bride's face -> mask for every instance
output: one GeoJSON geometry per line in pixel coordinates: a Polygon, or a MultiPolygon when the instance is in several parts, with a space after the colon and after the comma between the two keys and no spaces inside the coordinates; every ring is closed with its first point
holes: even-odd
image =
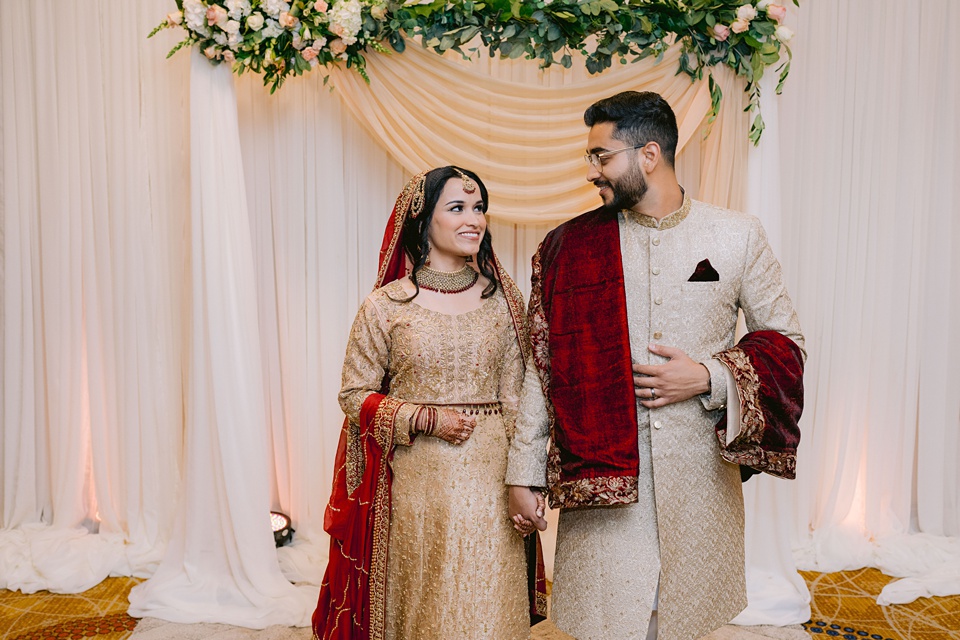
{"type": "Polygon", "coordinates": [[[432,262],[444,262],[450,259],[476,255],[486,229],[487,222],[483,212],[484,207],[480,189],[475,188],[473,193],[466,193],[463,188],[463,181],[458,177],[447,180],[433,213],[428,232],[428,237],[431,248],[430,257],[432,262]]]}

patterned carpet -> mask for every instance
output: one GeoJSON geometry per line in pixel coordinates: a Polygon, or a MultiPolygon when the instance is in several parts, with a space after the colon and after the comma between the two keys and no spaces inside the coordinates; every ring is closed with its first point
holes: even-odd
{"type": "MultiPolygon", "coordinates": [[[[812,620],[804,625],[810,637],[854,640],[960,640],[960,596],[945,598],[924,598],[910,604],[881,607],[874,602],[881,589],[893,579],[872,568],[857,571],[828,574],[802,572],[812,592],[812,620]]],[[[0,590],[0,638],[11,640],[78,640],[85,637],[100,640],[119,640],[130,638],[138,620],[126,615],[127,595],[137,579],[111,578],[83,594],[61,595],[44,592],[30,595],[0,590]]],[[[166,625],[160,621],[146,619],[136,634],[137,638],[239,638],[276,639],[310,638],[308,631],[276,628],[262,632],[254,632],[218,625],[166,625]]],[[[728,627],[710,636],[710,640],[740,640],[744,638],[777,638],[778,630],[755,628],[732,630],[728,627]]],[[[532,637],[536,640],[568,640],[569,636],[558,631],[547,622],[535,628],[532,637]]]]}

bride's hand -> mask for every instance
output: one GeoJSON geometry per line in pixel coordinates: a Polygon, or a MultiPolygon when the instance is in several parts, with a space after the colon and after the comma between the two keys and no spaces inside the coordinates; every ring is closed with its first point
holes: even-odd
{"type": "Polygon", "coordinates": [[[419,432],[442,439],[454,445],[459,445],[469,439],[476,426],[476,418],[467,416],[455,410],[447,408],[431,408],[417,416],[417,426],[419,432]]]}

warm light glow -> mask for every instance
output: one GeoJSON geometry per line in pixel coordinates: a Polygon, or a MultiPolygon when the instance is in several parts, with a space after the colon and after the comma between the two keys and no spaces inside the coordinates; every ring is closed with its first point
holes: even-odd
{"type": "Polygon", "coordinates": [[[282,513],[270,511],[270,514],[272,527],[276,546],[279,547],[291,541],[294,531],[289,517],[282,513]]]}
{"type": "Polygon", "coordinates": [[[285,515],[275,512],[270,513],[272,528],[273,532],[279,532],[290,526],[290,520],[285,515]]]}

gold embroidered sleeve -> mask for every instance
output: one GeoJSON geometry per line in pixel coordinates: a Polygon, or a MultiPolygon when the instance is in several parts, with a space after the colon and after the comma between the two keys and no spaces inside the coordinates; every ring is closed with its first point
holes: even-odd
{"type": "Polygon", "coordinates": [[[516,339],[516,335],[511,326],[507,339],[508,343],[504,353],[503,365],[500,373],[499,388],[499,398],[502,408],[504,423],[508,440],[512,440],[514,434],[516,418],[520,402],[520,395],[523,383],[524,371],[521,349],[516,339]]]}
{"type": "MultiPolygon", "coordinates": [[[[342,381],[339,399],[342,410],[352,423],[358,423],[361,406],[370,394],[380,392],[383,379],[389,367],[391,343],[387,323],[372,294],[363,303],[354,321],[348,341],[342,372],[342,381]]],[[[417,406],[405,402],[396,413],[394,421],[395,430],[394,439],[395,444],[409,445],[411,422],[417,406]]]]}
{"type": "Polygon", "coordinates": [[[505,483],[510,485],[537,487],[546,487],[547,444],[549,436],[549,416],[537,370],[531,358],[526,366],[514,434],[512,439],[508,456],[508,464],[505,483]]]}
{"type": "Polygon", "coordinates": [[[806,360],[805,343],[797,315],[783,281],[781,266],[768,242],[766,234],[758,219],[751,230],[747,252],[747,265],[743,274],[739,305],[743,312],[747,330],[751,332],[765,330],[776,331],[796,342],[806,360]]]}

